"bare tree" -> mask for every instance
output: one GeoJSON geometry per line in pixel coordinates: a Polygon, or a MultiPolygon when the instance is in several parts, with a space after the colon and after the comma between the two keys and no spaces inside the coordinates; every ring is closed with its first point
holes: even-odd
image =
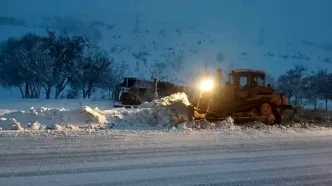
{"type": "Polygon", "coordinates": [[[73,72],[77,66],[77,65],[82,58],[83,52],[87,45],[87,41],[85,38],[76,36],[71,37],[64,35],[56,36],[55,32],[48,32],[48,36],[47,41],[48,46],[50,55],[54,58],[53,71],[53,75],[55,82],[55,99],[59,98],[60,94],[72,79],[73,72]]]}
{"type": "Polygon", "coordinates": [[[317,81],[318,90],[320,98],[325,100],[325,107],[326,111],[328,109],[327,104],[328,104],[328,100],[331,98],[332,94],[332,74],[327,72],[326,68],[325,70],[319,70],[316,75],[317,81]]]}
{"type": "Polygon", "coordinates": [[[319,90],[319,82],[320,84],[317,74],[313,72],[312,74],[307,76],[308,77],[304,77],[303,82],[303,86],[304,98],[305,98],[307,103],[313,105],[315,109],[317,108],[319,97],[320,99],[319,90]]]}
{"type": "Polygon", "coordinates": [[[109,58],[107,53],[99,48],[93,48],[84,55],[81,59],[80,63],[78,63],[76,68],[74,69],[71,81],[71,85],[74,87],[79,87],[82,91],[83,98],[90,98],[93,89],[99,84],[100,84],[105,81],[105,77],[110,73],[110,67],[112,63],[112,62],[109,58]]]}
{"type": "Polygon", "coordinates": [[[289,70],[278,78],[278,89],[285,93],[290,101],[293,96],[294,98],[294,104],[298,105],[299,104],[301,103],[304,96],[304,93],[303,88],[304,84],[303,79],[306,74],[307,70],[307,68],[303,66],[295,66],[294,68],[289,70]]]}
{"type": "Polygon", "coordinates": [[[128,71],[128,65],[124,62],[119,63],[113,62],[110,67],[108,73],[103,77],[104,79],[104,81],[100,82],[98,86],[102,88],[103,89],[107,89],[109,96],[110,99],[114,99],[114,97],[116,90],[117,86],[124,78],[128,71]]]}
{"type": "Polygon", "coordinates": [[[40,57],[40,49],[41,37],[34,34],[29,33],[19,38],[10,38],[6,41],[1,44],[1,56],[2,60],[1,69],[1,73],[2,84],[9,86],[13,86],[18,87],[21,93],[23,98],[37,98],[39,97],[41,81],[40,68],[41,64],[40,57]]]}

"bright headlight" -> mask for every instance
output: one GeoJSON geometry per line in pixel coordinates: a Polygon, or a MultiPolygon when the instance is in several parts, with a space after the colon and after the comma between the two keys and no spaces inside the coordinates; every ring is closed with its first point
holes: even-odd
{"type": "Polygon", "coordinates": [[[200,89],[203,91],[209,91],[213,89],[213,85],[214,85],[213,81],[208,79],[209,80],[206,80],[202,81],[200,85],[200,89]]]}

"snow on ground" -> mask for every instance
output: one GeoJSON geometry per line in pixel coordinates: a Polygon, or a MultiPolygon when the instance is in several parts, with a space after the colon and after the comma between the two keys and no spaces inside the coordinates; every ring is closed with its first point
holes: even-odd
{"type": "Polygon", "coordinates": [[[225,129],[209,130],[195,130],[191,131],[181,130],[162,131],[158,130],[152,131],[95,130],[91,131],[72,131],[68,133],[65,131],[51,130],[48,135],[38,135],[43,131],[6,131],[0,132],[0,181],[1,185],[22,186],[46,185],[50,186],[65,185],[82,185],[86,186],[101,185],[201,185],[246,185],[250,186],[259,185],[331,185],[332,179],[331,167],[332,163],[332,134],[331,130],[319,130],[298,128],[281,130],[276,128],[258,130],[253,128],[243,129],[237,127],[225,129]],[[11,135],[12,132],[18,135],[11,135]]]}
{"type": "MultiPolygon", "coordinates": [[[[332,163],[332,141],[331,131],[317,131],[302,129],[293,132],[278,130],[274,131],[250,129],[239,131],[226,129],[218,130],[180,131],[176,130],[168,132],[152,131],[145,131],[133,133],[126,131],[112,131],[106,130],[94,131],[90,134],[80,135],[82,131],[74,131],[76,136],[64,136],[60,135],[50,136],[0,136],[0,181],[1,185],[19,186],[50,185],[82,185],[86,186],[101,185],[196,185],[244,185],[248,186],[261,185],[331,185],[332,179],[331,167],[332,163]]],[[[23,133],[28,131],[17,131],[17,133],[23,133]]],[[[64,132],[53,130],[59,134],[64,132]]],[[[34,133],[41,131],[30,131],[34,133]]]]}
{"type": "Polygon", "coordinates": [[[106,101],[99,104],[95,102],[79,104],[77,100],[70,101],[64,100],[59,104],[52,101],[43,103],[32,100],[7,104],[0,103],[1,109],[10,111],[5,114],[0,114],[0,126],[4,128],[0,132],[0,184],[5,185],[166,185],[192,185],[196,184],[237,185],[330,185],[331,180],[332,129],[314,125],[297,123],[287,126],[268,126],[256,123],[250,127],[234,125],[231,118],[221,122],[211,123],[204,121],[194,122],[187,122],[185,105],[189,104],[184,94],[177,94],[152,102],[143,104],[137,109],[111,108],[106,101]]]}

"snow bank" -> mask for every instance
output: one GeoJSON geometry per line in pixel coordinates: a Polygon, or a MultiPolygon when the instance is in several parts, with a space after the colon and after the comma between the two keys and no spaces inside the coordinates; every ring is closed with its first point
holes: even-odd
{"type": "Polygon", "coordinates": [[[268,131],[275,131],[289,129],[315,129],[323,126],[309,121],[318,117],[326,122],[331,121],[332,117],[328,113],[317,111],[310,111],[302,112],[295,117],[300,121],[292,122],[287,125],[275,126],[267,126],[261,123],[251,123],[247,125],[235,125],[233,119],[229,117],[224,121],[212,123],[205,120],[189,121],[187,106],[190,104],[185,93],[178,93],[170,96],[141,104],[138,108],[117,108],[100,110],[100,109],[87,106],[76,108],[71,107],[67,108],[62,107],[58,108],[50,108],[42,106],[38,108],[33,107],[17,111],[14,111],[0,115],[0,128],[4,130],[33,131],[46,130],[69,131],[89,130],[89,131],[101,129],[105,130],[109,129],[116,130],[170,130],[177,129],[190,131],[195,129],[212,130],[241,131],[249,129],[256,129],[268,131]],[[302,122],[301,118],[308,121],[310,122],[302,122]]]}
{"type": "Polygon", "coordinates": [[[178,93],[173,95],[150,102],[143,103],[136,109],[131,109],[119,108],[108,110],[100,110],[97,108],[93,109],[87,106],[77,109],[53,108],[42,107],[38,108],[31,107],[31,108],[3,114],[0,121],[0,127],[4,130],[40,130],[44,129],[61,130],[93,129],[122,128],[134,128],[146,126],[158,126],[163,128],[180,124],[188,120],[187,106],[189,102],[185,93],[178,93]]]}
{"type": "Polygon", "coordinates": [[[185,93],[178,93],[159,99],[155,100],[151,102],[146,102],[142,104],[136,109],[127,109],[123,108],[108,110],[103,111],[103,114],[107,117],[109,122],[113,122],[114,128],[132,128],[136,126],[142,126],[142,125],[166,127],[176,126],[181,123],[188,121],[187,105],[190,104],[185,93]]]}
{"type": "Polygon", "coordinates": [[[190,104],[185,93],[179,93],[149,102],[142,103],[138,108],[127,109],[125,108],[116,108],[109,110],[100,110],[97,108],[93,109],[87,106],[79,109],[51,108],[44,107],[36,108],[32,107],[28,109],[7,113],[1,116],[0,127],[4,130],[68,130],[91,129],[124,129],[128,130],[147,129],[171,129],[174,127],[185,129],[191,128],[204,129],[212,129],[224,122],[220,122],[215,124],[203,120],[199,121],[189,121],[187,106],[190,104]]]}
{"type": "Polygon", "coordinates": [[[4,130],[24,130],[22,129],[33,130],[52,129],[61,130],[68,129],[91,128],[95,128],[98,126],[107,122],[105,116],[97,109],[91,109],[90,107],[86,107],[79,109],[70,110],[63,108],[48,108],[42,107],[38,109],[32,107],[29,109],[11,112],[0,116],[0,127],[4,130]]]}

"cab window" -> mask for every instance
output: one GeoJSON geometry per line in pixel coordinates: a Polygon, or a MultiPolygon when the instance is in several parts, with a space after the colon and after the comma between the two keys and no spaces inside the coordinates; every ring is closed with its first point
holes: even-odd
{"type": "Polygon", "coordinates": [[[248,86],[248,76],[246,76],[242,75],[241,77],[240,75],[240,80],[239,85],[240,83],[240,88],[242,88],[248,86]]]}
{"type": "Polygon", "coordinates": [[[234,85],[235,83],[235,79],[233,74],[230,74],[229,77],[229,84],[234,85]]]}
{"type": "Polygon", "coordinates": [[[252,81],[253,86],[264,86],[265,82],[264,78],[261,76],[253,76],[253,83],[252,81]]]}

